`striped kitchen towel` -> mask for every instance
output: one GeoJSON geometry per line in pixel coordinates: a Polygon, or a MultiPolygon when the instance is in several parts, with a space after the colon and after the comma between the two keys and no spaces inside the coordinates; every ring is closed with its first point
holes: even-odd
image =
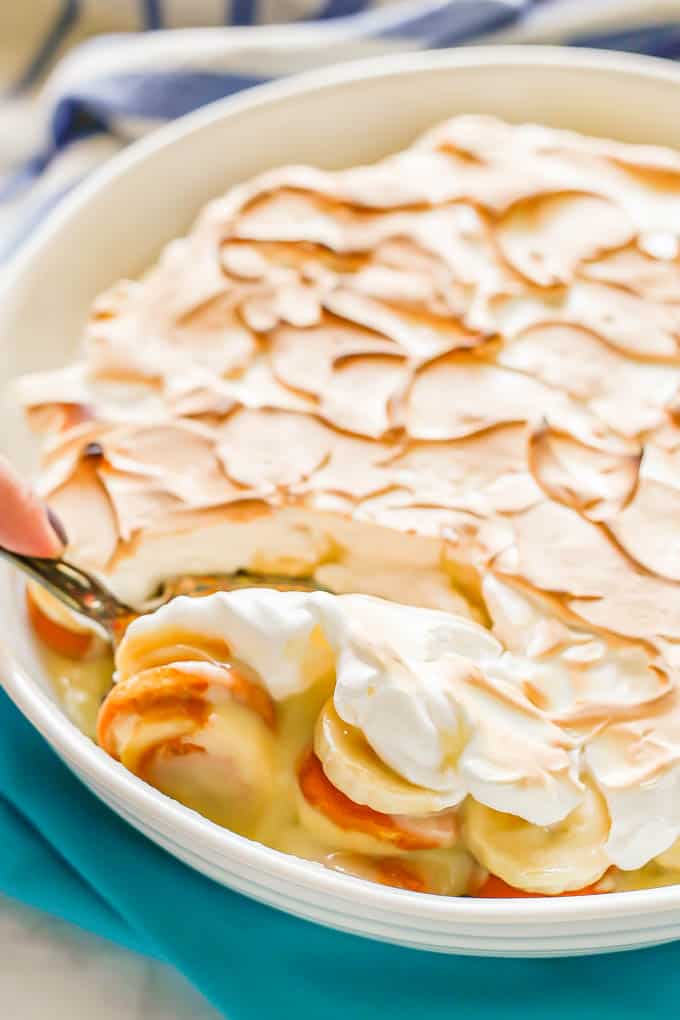
{"type": "Polygon", "coordinates": [[[131,140],[160,124],[206,103],[279,76],[342,61],[398,51],[477,43],[542,42],[628,50],[673,58],[680,55],[680,0],[343,0],[31,0],[30,4],[5,1],[0,7],[0,256],[11,255],[37,222],[85,175],[131,140]]]}

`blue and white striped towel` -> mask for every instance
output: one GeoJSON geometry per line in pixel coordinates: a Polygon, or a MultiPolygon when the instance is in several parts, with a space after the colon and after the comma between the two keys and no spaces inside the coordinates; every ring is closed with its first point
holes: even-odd
{"type": "Polygon", "coordinates": [[[11,254],[37,221],[80,179],[131,140],[167,120],[213,100],[275,77],[346,60],[398,51],[475,43],[536,42],[595,46],[636,51],[665,57],[680,57],[680,0],[315,0],[32,0],[28,3],[0,1],[0,258],[11,254]]]}

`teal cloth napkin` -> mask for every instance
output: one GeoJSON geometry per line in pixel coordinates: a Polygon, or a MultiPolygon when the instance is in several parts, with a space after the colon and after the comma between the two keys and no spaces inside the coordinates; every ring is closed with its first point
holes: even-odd
{"type": "Polygon", "coordinates": [[[680,943],[629,953],[567,959],[505,960],[448,956],[389,946],[328,930],[248,900],[199,875],[147,840],[105,807],[71,773],[0,691],[0,891],[139,952],[166,961],[182,972],[230,1020],[364,1020],[592,1020],[637,1020],[644,1017],[672,1020],[680,1015],[680,943]]]}

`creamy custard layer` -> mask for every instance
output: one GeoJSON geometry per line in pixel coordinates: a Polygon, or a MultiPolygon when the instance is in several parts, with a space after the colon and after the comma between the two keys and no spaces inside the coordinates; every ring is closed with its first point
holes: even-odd
{"type": "MultiPolygon", "coordinates": [[[[332,592],[363,592],[472,617],[492,626],[506,650],[531,664],[512,681],[533,712],[560,732],[576,785],[563,787],[566,802],[605,804],[614,866],[644,883],[676,866],[672,848],[680,833],[680,717],[677,685],[680,639],[680,564],[675,537],[680,509],[680,157],[674,152],[472,116],[455,118],[379,164],[333,173],[302,167],[282,168],[244,184],[207,207],[188,237],[171,243],[143,281],[121,281],[93,305],[79,361],[66,370],[25,379],[18,390],[32,421],[44,433],[42,489],[67,526],[72,559],[101,573],[122,598],[142,607],[170,576],[242,570],[310,579],[332,592]]],[[[510,810],[530,825],[562,824],[531,813],[510,810]]],[[[324,781],[309,768],[309,785],[319,794],[324,781]]]]}
{"type": "MultiPolygon", "coordinates": [[[[549,689],[562,681],[565,651],[553,650],[540,668],[503,648],[493,636],[464,618],[417,610],[369,599],[242,590],[227,597],[205,596],[189,607],[183,598],[132,626],[117,652],[118,683],[100,708],[105,676],[101,660],[75,668],[52,655],[71,716],[88,729],[99,715],[97,734],[105,749],[146,780],[215,821],[266,844],[372,880],[448,895],[510,895],[513,888],[548,893],[573,890],[603,892],[677,881],[677,847],[639,868],[623,870],[613,864],[619,852],[603,797],[578,762],[598,738],[587,725],[575,741],[576,723],[561,731],[525,697],[526,678],[549,689]],[[513,810],[511,815],[488,809],[488,804],[513,810]],[[488,870],[512,884],[502,887],[488,870]]],[[[583,679],[597,683],[597,665],[583,679]]]]}
{"type": "MultiPolygon", "coordinates": [[[[279,716],[279,731],[276,749],[276,789],[273,802],[240,830],[245,835],[279,851],[314,861],[371,881],[377,880],[371,866],[372,858],[341,850],[308,831],[300,822],[297,807],[297,768],[300,757],[311,743],[318,710],[326,691],[313,691],[294,699],[282,706],[279,716]]],[[[72,721],[89,736],[95,738],[97,717],[102,702],[111,687],[112,663],[108,658],[80,663],[45,648],[43,655],[46,668],[53,679],[56,693],[72,721]]],[[[453,851],[416,851],[403,855],[429,877],[430,889],[442,895],[474,895],[479,888],[483,888],[485,872],[463,846],[453,851]]],[[[602,892],[625,891],[680,883],[680,867],[669,868],[653,861],[644,868],[626,872],[612,867],[598,883],[602,892]]],[[[211,810],[195,793],[187,795],[185,803],[210,818],[211,810]]],[[[237,817],[216,817],[212,819],[233,829],[239,829],[237,817]]],[[[399,883],[405,876],[398,871],[391,875],[389,869],[378,880],[399,883]]]]}

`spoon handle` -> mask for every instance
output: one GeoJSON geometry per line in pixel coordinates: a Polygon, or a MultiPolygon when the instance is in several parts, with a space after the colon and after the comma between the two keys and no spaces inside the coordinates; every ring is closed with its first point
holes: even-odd
{"type": "Polygon", "coordinates": [[[0,554],[22,570],[46,589],[69,608],[87,617],[100,625],[110,633],[117,633],[118,625],[136,615],[133,610],[120,601],[100,582],[87,572],[61,559],[43,558],[17,553],[0,546],[0,554]]]}

